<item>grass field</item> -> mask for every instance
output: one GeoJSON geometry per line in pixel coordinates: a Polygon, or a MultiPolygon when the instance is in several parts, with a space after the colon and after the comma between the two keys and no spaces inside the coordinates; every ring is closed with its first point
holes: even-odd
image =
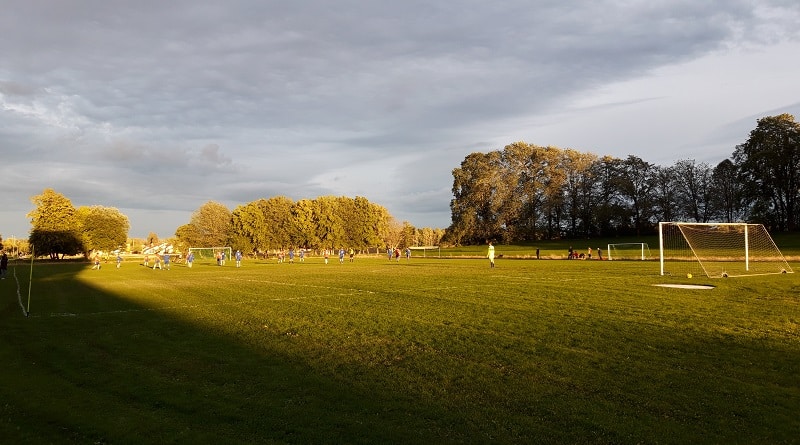
{"type": "MultiPolygon", "coordinates": [[[[97,272],[87,264],[35,264],[29,316],[25,317],[17,292],[27,306],[29,264],[12,264],[10,279],[0,282],[2,334],[0,361],[0,443],[383,443],[797,443],[800,429],[800,274],[728,279],[666,279],[658,275],[658,262],[630,262],[500,259],[492,270],[485,259],[416,257],[396,264],[383,258],[359,258],[353,263],[324,265],[319,258],[308,258],[304,264],[278,264],[273,261],[245,261],[242,268],[174,265],[170,271],[151,270],[128,260],[118,270],[110,262],[97,272]],[[712,290],[686,290],[651,286],[670,281],[715,285],[712,290]]],[[[498,246],[498,253],[526,249],[498,246]]],[[[567,252],[560,244],[548,250],[567,252]]]]}

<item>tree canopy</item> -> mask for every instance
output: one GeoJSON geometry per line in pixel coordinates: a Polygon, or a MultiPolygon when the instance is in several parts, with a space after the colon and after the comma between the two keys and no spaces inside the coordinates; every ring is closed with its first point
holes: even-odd
{"type": "Polygon", "coordinates": [[[64,255],[74,255],[81,252],[83,248],[80,231],[80,227],[75,209],[70,200],[63,195],[49,188],[44,190],[42,194],[34,196],[30,199],[36,208],[27,214],[31,221],[32,227],[29,242],[36,255],[48,255],[52,258],[56,259],[64,255]]]}
{"type": "Polygon", "coordinates": [[[126,245],[129,226],[128,218],[115,208],[96,205],[88,207],[81,207],[77,209],[78,223],[81,230],[83,248],[85,252],[97,250],[110,251],[124,247],[126,245]]]}
{"type": "Polygon", "coordinates": [[[69,199],[51,189],[45,189],[41,195],[32,196],[31,200],[35,207],[27,216],[31,219],[32,228],[29,242],[37,255],[48,255],[54,258],[65,255],[74,255],[82,252],[87,256],[94,250],[112,250],[125,246],[129,228],[128,218],[115,208],[96,205],[87,207],[75,208],[69,199]]]}
{"type": "Polygon", "coordinates": [[[389,215],[385,208],[369,202],[366,198],[360,197],[352,198],[344,197],[324,196],[313,199],[304,199],[294,202],[283,195],[266,199],[260,199],[237,207],[231,214],[231,224],[228,239],[237,248],[247,251],[262,252],[293,247],[322,248],[351,247],[357,249],[362,249],[382,243],[385,238],[389,215]]]}
{"type": "Polygon", "coordinates": [[[482,243],[490,239],[509,241],[645,234],[654,232],[658,221],[730,222],[742,220],[765,223],[771,230],[797,230],[800,224],[800,127],[790,114],[761,118],[746,142],[736,147],[732,161],[727,159],[714,166],[691,159],[678,160],[673,166],[658,166],[632,155],[622,159],[548,146],[544,147],[518,142],[488,153],[470,153],[453,172],[453,198],[451,202],[451,223],[445,238],[454,243],[482,243]]]}

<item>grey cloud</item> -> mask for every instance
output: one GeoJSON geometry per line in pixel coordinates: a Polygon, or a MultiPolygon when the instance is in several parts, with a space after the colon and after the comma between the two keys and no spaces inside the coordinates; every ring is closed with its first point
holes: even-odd
{"type": "MultiPolygon", "coordinates": [[[[362,194],[402,215],[413,215],[443,227],[449,222],[450,172],[471,151],[496,149],[521,137],[535,137],[536,122],[565,118],[573,100],[610,84],[643,77],[660,67],[682,63],[731,48],[796,40],[797,2],[735,0],[715,3],[666,0],[649,2],[605,1],[392,2],[252,1],[209,2],[111,1],[50,2],[11,0],[4,5],[15,14],[1,14],[0,119],[1,175],[15,178],[16,203],[51,186],[76,201],[102,199],[104,204],[138,212],[192,210],[211,198],[231,205],[281,193],[296,199],[327,194],[362,194]],[[20,174],[21,169],[48,172],[47,176],[20,174]]],[[[632,105],[666,95],[657,90],[643,97],[608,100],[608,106],[582,112],[619,112],[632,105]]],[[[144,230],[133,225],[131,234],[138,236],[144,230]]]]}

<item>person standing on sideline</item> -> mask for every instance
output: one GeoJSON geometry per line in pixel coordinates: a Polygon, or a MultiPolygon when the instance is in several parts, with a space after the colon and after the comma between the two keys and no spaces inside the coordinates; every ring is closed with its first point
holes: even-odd
{"type": "Polygon", "coordinates": [[[0,257],[0,279],[6,279],[7,272],[8,266],[8,259],[7,255],[5,251],[3,251],[1,256],[0,257]]]}
{"type": "Polygon", "coordinates": [[[598,247],[597,250],[598,260],[603,260],[602,255],[602,251],[600,247],[598,247]]]}
{"type": "Polygon", "coordinates": [[[166,270],[170,270],[170,256],[168,253],[164,253],[163,258],[163,264],[166,270]]]}
{"type": "Polygon", "coordinates": [[[329,254],[329,249],[325,248],[327,249],[324,249],[324,263],[327,264],[328,264],[329,254]]]}
{"type": "Polygon", "coordinates": [[[588,247],[587,254],[587,259],[591,259],[592,257],[592,248],[590,247],[588,247]]]}
{"type": "Polygon", "coordinates": [[[487,256],[490,262],[490,267],[493,268],[495,267],[495,261],[494,263],[495,253],[495,249],[492,243],[493,242],[489,242],[488,250],[487,252],[487,256]]]}
{"type": "Polygon", "coordinates": [[[189,252],[189,253],[186,260],[187,261],[187,265],[190,269],[191,268],[193,263],[194,257],[194,252],[189,252]]]}
{"type": "Polygon", "coordinates": [[[239,268],[241,266],[242,254],[240,250],[237,250],[235,254],[236,263],[236,267],[239,268]]]}

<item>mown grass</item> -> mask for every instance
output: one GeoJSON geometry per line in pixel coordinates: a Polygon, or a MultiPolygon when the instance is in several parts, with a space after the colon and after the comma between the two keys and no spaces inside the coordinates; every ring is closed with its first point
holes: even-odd
{"type": "MultiPolygon", "coordinates": [[[[713,291],[651,287],[664,281],[655,262],[618,262],[500,259],[494,270],[482,259],[415,258],[397,263],[381,258],[359,258],[353,263],[323,265],[321,259],[311,258],[304,264],[246,261],[242,268],[199,265],[158,272],[127,261],[119,270],[108,264],[98,272],[83,264],[35,265],[30,317],[22,316],[14,279],[1,282],[3,340],[0,346],[0,436],[12,443],[794,443],[800,435],[800,306],[800,274],[719,280],[678,280],[714,284],[713,291]]],[[[14,270],[26,304],[28,264],[18,264],[14,270]]]]}

